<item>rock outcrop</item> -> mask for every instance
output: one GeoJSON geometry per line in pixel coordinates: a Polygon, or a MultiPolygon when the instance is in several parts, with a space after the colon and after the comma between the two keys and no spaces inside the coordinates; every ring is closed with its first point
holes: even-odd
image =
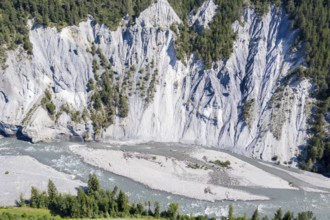
{"type": "MultiPolygon", "coordinates": [[[[122,25],[113,31],[102,25],[95,24],[91,18],[77,26],[67,27],[60,31],[31,24],[30,39],[33,45],[33,56],[29,56],[20,49],[8,52],[7,67],[0,75],[0,129],[4,134],[14,132],[8,125],[22,126],[22,133],[36,142],[48,140],[84,137],[89,140],[94,139],[92,121],[74,122],[69,113],[59,111],[63,105],[68,105],[72,109],[81,112],[89,108],[88,101],[91,94],[86,87],[88,80],[96,78],[93,69],[93,56],[90,52],[93,43],[102,50],[117,75],[118,82],[124,78],[130,68],[134,66],[131,93],[129,97],[129,112],[126,118],[116,117],[113,124],[103,130],[96,138],[102,141],[147,141],[178,142],[222,148],[269,161],[275,154],[283,161],[288,161],[297,154],[298,146],[305,144],[307,126],[306,121],[309,116],[311,101],[309,97],[312,87],[308,80],[302,80],[290,75],[298,66],[304,63],[303,53],[299,45],[294,45],[298,32],[291,30],[290,22],[282,9],[271,7],[268,13],[259,19],[253,9],[245,9],[243,18],[232,25],[237,34],[233,53],[228,60],[214,62],[211,69],[205,69],[202,61],[192,56],[186,65],[176,58],[174,43],[175,35],[170,29],[171,24],[182,22],[166,0],[159,0],[140,14],[133,26],[127,27],[124,20],[122,25]],[[57,116],[50,116],[41,104],[46,88],[50,91],[57,110],[57,116]],[[151,80],[154,79],[155,86],[151,89],[151,80]]],[[[215,7],[213,1],[208,1],[193,19],[206,27],[211,15],[205,15],[205,11],[212,11],[215,7]]]]}
{"type": "Polygon", "coordinates": [[[198,12],[194,12],[194,11],[189,14],[189,25],[192,26],[194,26],[193,25],[197,27],[197,30],[207,28],[209,23],[211,22],[216,13],[216,11],[218,7],[214,2],[213,0],[206,0],[202,5],[197,11],[198,12]]]}

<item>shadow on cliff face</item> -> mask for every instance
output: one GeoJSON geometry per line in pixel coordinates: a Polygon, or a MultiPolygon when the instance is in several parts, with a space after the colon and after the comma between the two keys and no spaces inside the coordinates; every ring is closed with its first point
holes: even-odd
{"type": "Polygon", "coordinates": [[[1,129],[0,132],[0,137],[7,137],[5,133],[5,131],[4,133],[1,129]]]}
{"type": "Polygon", "coordinates": [[[0,122],[0,136],[2,136],[6,138],[15,138],[15,137],[19,140],[30,142],[32,142],[32,139],[29,137],[23,134],[22,129],[23,131],[23,127],[22,126],[14,125],[10,125],[0,122]]]}
{"type": "Polygon", "coordinates": [[[22,131],[23,129],[23,127],[21,126],[17,126],[16,138],[19,140],[30,142],[32,143],[32,139],[26,135],[24,135],[22,131]]]}

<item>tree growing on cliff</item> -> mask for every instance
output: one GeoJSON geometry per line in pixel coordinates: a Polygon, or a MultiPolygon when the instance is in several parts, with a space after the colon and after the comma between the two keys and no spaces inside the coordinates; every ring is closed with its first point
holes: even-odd
{"type": "Polygon", "coordinates": [[[120,95],[119,104],[119,116],[122,118],[124,118],[128,116],[129,107],[128,104],[128,100],[126,96],[122,95],[120,95]]]}

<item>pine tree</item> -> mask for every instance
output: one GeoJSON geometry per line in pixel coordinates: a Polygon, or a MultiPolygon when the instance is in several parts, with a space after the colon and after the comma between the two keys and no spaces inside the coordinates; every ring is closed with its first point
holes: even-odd
{"type": "Polygon", "coordinates": [[[94,193],[99,191],[100,189],[100,184],[98,179],[95,173],[91,174],[89,174],[88,183],[88,193],[90,194],[94,194],[94,193]]]}
{"type": "Polygon", "coordinates": [[[25,205],[25,200],[22,193],[20,194],[19,205],[20,207],[24,207],[25,205]]]}
{"type": "Polygon", "coordinates": [[[56,187],[52,180],[49,179],[48,184],[48,189],[47,191],[49,199],[49,204],[52,205],[56,202],[56,199],[58,195],[58,192],[56,187]]]}
{"type": "Polygon", "coordinates": [[[256,209],[253,214],[251,220],[259,220],[259,216],[258,209],[256,209]]]}
{"type": "Polygon", "coordinates": [[[179,211],[179,204],[177,203],[170,203],[168,207],[168,215],[170,219],[174,219],[176,218],[179,211]]]}
{"type": "Polygon", "coordinates": [[[30,206],[30,207],[34,208],[38,208],[39,200],[39,191],[34,187],[32,187],[31,190],[30,206]]]}
{"type": "Polygon", "coordinates": [[[117,199],[118,209],[118,211],[124,214],[128,214],[129,213],[129,209],[128,198],[126,194],[122,191],[120,191],[117,199]]]}
{"type": "Polygon", "coordinates": [[[233,206],[231,205],[229,205],[228,219],[231,220],[235,219],[234,218],[234,213],[233,206]]]}
{"type": "Polygon", "coordinates": [[[283,216],[281,208],[277,210],[274,216],[274,220],[282,220],[282,214],[283,216]]]}
{"type": "Polygon", "coordinates": [[[282,220],[293,220],[293,214],[289,211],[287,212],[286,212],[282,220]]]}
{"type": "Polygon", "coordinates": [[[159,202],[155,202],[154,207],[155,207],[154,210],[154,216],[155,218],[159,218],[160,216],[160,203],[159,202]]]}

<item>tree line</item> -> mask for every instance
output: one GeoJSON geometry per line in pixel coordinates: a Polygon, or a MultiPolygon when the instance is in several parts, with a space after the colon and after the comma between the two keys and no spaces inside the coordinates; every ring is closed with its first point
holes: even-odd
{"type": "Polygon", "coordinates": [[[329,121],[326,120],[327,114],[330,110],[330,23],[330,0],[306,0],[302,1],[296,0],[284,0],[284,5],[292,21],[292,28],[300,30],[300,37],[299,41],[303,43],[308,68],[303,70],[298,70],[297,73],[302,77],[309,77],[317,86],[317,90],[314,95],[317,100],[316,106],[313,110],[313,120],[311,129],[308,131],[314,136],[308,141],[307,152],[307,156],[302,158],[300,165],[301,168],[325,174],[329,174],[330,170],[330,133],[327,127],[329,126],[329,121]]]}
{"type": "MultiPolygon", "coordinates": [[[[58,215],[64,218],[121,218],[132,217],[136,218],[147,217],[158,219],[158,218],[174,220],[215,220],[215,218],[204,215],[193,216],[179,213],[179,203],[170,203],[166,210],[161,210],[160,203],[156,202],[152,203],[149,201],[144,204],[140,203],[130,203],[127,195],[116,187],[113,190],[103,189],[100,186],[99,180],[95,174],[90,174],[88,180],[88,186],[85,188],[79,188],[76,196],[58,193],[55,184],[49,179],[47,192],[41,192],[33,186],[31,189],[31,196],[29,200],[24,200],[22,194],[17,204],[22,207],[27,205],[33,208],[44,208],[49,209],[54,216],[58,215]]],[[[316,219],[311,211],[299,213],[296,217],[292,212],[281,213],[283,212],[279,208],[272,219],[277,220],[312,220],[316,219]]],[[[261,217],[257,208],[249,219],[246,215],[238,217],[234,217],[234,210],[232,205],[230,205],[227,218],[226,216],[221,217],[222,220],[266,220],[270,218],[266,217],[261,217]]],[[[3,214],[0,219],[11,219],[9,214],[3,214]]]]}
{"type": "Polygon", "coordinates": [[[210,68],[213,61],[221,59],[228,59],[233,50],[233,45],[236,35],[232,29],[231,26],[233,22],[240,19],[243,11],[243,0],[216,0],[214,1],[218,6],[216,13],[212,21],[210,22],[209,27],[204,29],[195,25],[189,27],[188,23],[187,14],[183,14],[189,12],[196,13],[197,8],[205,1],[191,0],[185,0],[178,3],[175,1],[169,1],[177,13],[180,15],[183,22],[182,24],[171,27],[177,36],[175,42],[177,58],[184,61],[184,59],[194,53],[196,53],[198,59],[203,59],[206,68],[210,68]]]}
{"type": "Polygon", "coordinates": [[[88,14],[93,16],[96,23],[103,24],[114,30],[119,24],[122,18],[128,14],[132,23],[138,14],[151,4],[151,0],[68,0],[64,1],[60,0],[0,0],[0,45],[6,45],[6,49],[15,49],[19,45],[23,45],[24,49],[30,54],[32,54],[32,45],[29,40],[28,34],[27,21],[29,19],[34,19],[36,23],[47,26],[55,26],[60,29],[61,28],[70,25],[76,25],[83,20],[87,19],[88,14]]]}

